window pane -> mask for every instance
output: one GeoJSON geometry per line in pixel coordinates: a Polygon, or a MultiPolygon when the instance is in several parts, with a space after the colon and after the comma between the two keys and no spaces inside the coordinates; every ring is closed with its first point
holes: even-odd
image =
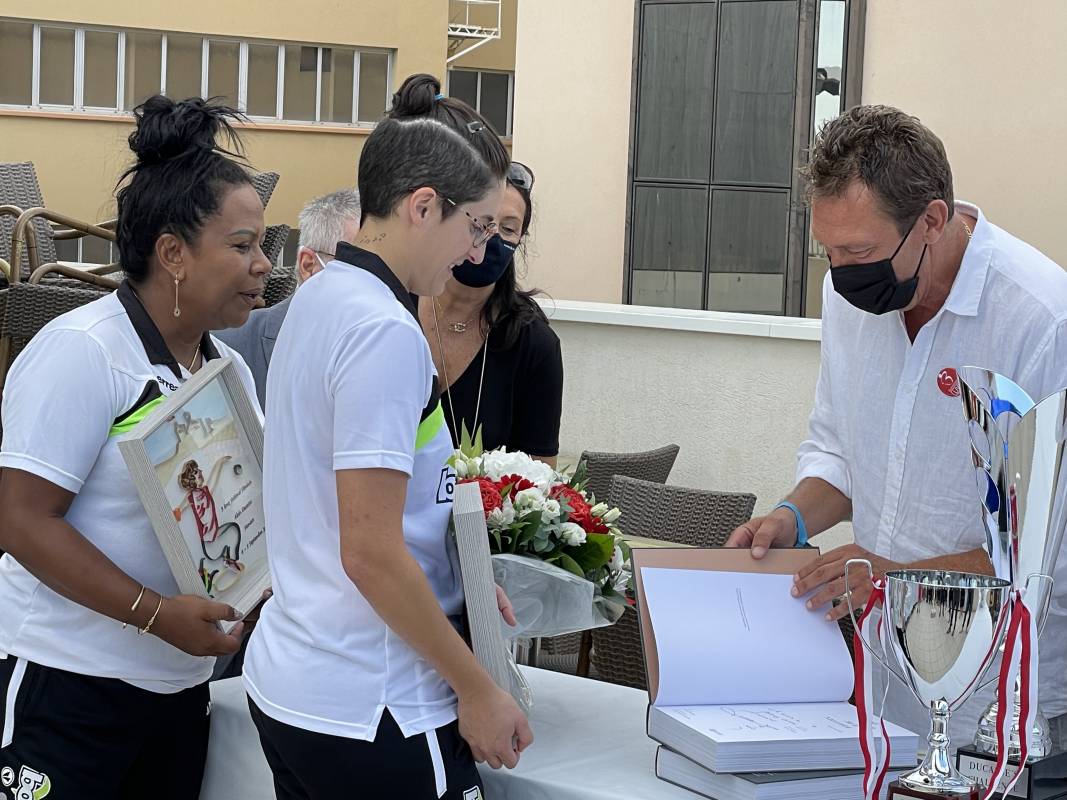
{"type": "Polygon", "coordinates": [[[82,239],[82,246],[81,259],[83,262],[96,264],[107,264],[113,261],[111,243],[110,241],[92,236],[87,236],[82,239]]]}
{"type": "Polygon", "coordinates": [[[358,121],[372,123],[384,118],[387,104],[389,55],[380,53],[360,53],[360,68],[358,121]]]}
{"type": "Polygon", "coordinates": [[[40,103],[73,106],[74,88],[74,29],[41,27],[40,103]]]}
{"type": "Polygon", "coordinates": [[[636,186],[634,197],[631,295],[634,304],[686,308],[701,308],[707,225],[707,190],[703,188],[673,188],[636,186]]]}
{"type": "Polygon", "coordinates": [[[480,110],[499,135],[506,136],[510,134],[508,115],[508,100],[509,78],[508,74],[486,72],[482,74],[481,105],[480,110]]]}
{"type": "Polygon", "coordinates": [[[32,101],[32,70],[33,30],[32,23],[10,22],[0,20],[0,104],[30,105],[32,101]]]}
{"type": "Polygon", "coordinates": [[[352,104],[355,50],[336,48],[324,48],[323,57],[323,72],[321,86],[321,120],[329,122],[352,123],[352,104]],[[331,54],[327,60],[327,53],[331,54]]]}
{"type": "Polygon", "coordinates": [[[178,101],[201,96],[202,37],[176,34],[167,34],[167,66],[166,83],[168,96],[178,101]]]}
{"type": "Polygon", "coordinates": [[[274,45],[254,45],[250,44],[248,48],[248,82],[247,111],[249,115],[256,116],[277,117],[277,69],[278,47],[274,45]]]}
{"type": "Polygon", "coordinates": [[[90,107],[115,108],[117,97],[117,60],[118,34],[113,32],[85,31],[84,90],[83,105],[90,107]]]}
{"type": "Polygon", "coordinates": [[[288,120],[315,121],[315,100],[316,76],[315,61],[311,61],[311,66],[302,61],[302,51],[316,51],[316,48],[309,48],[298,45],[286,45],[285,50],[285,66],[283,104],[283,117],[288,120]]]}
{"type": "Polygon", "coordinates": [[[747,183],[766,183],[787,186],[791,183],[798,4],[792,0],[767,0],[763,2],[726,3],[722,7],[714,157],[714,180],[747,183]]]}
{"type": "Polygon", "coordinates": [[[731,190],[712,190],[710,265],[707,309],[714,310],[779,314],[783,312],[789,196],[786,192],[731,190]]]}
{"type": "Polygon", "coordinates": [[[209,45],[208,90],[208,97],[220,97],[224,99],[225,104],[237,108],[238,96],[239,43],[210,41],[209,45]]]}
{"type": "Polygon", "coordinates": [[[159,93],[161,88],[161,61],[162,35],[150,32],[127,32],[126,37],[125,68],[125,108],[131,110],[148,98],[159,93]]]}
{"type": "Polygon", "coordinates": [[[710,165],[712,114],[714,101],[715,33],[716,4],[684,4],[646,5],[643,10],[639,86],[636,171],[637,177],[708,180],[710,165]]]}
{"type": "Polygon", "coordinates": [[[841,81],[845,44],[845,0],[823,0],[820,4],[816,76],[814,86],[815,101],[812,134],[817,133],[826,122],[840,114],[842,101],[841,81]]]}
{"type": "Polygon", "coordinates": [[[477,108],[477,85],[478,73],[474,71],[458,70],[449,70],[449,77],[448,94],[467,103],[473,108],[477,108]]]}

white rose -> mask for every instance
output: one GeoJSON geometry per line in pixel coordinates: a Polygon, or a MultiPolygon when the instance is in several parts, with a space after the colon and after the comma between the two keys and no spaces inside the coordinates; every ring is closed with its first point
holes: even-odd
{"type": "Polygon", "coordinates": [[[529,509],[538,510],[543,510],[546,500],[544,493],[536,487],[522,490],[516,493],[514,499],[514,504],[517,508],[525,510],[529,509]]]}
{"type": "Polygon", "coordinates": [[[466,461],[461,457],[456,460],[455,469],[458,478],[466,478],[468,475],[468,469],[466,461]]]}
{"type": "Polygon", "coordinates": [[[544,500],[542,511],[542,521],[547,524],[557,521],[561,513],[560,503],[557,500],[549,498],[544,500]]]}
{"type": "Polygon", "coordinates": [[[562,524],[560,532],[560,537],[567,545],[574,546],[578,546],[585,543],[586,539],[586,532],[578,524],[571,522],[567,522],[562,524]]]}
{"type": "Polygon", "coordinates": [[[510,499],[504,501],[502,508],[496,509],[492,511],[487,519],[487,524],[490,528],[499,529],[507,528],[515,521],[515,511],[510,499]]]}

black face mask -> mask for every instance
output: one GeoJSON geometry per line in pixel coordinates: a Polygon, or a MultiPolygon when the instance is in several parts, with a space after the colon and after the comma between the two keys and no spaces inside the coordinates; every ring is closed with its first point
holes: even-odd
{"type": "Polygon", "coordinates": [[[487,242],[484,257],[480,264],[474,264],[468,260],[453,268],[452,275],[458,282],[469,287],[478,288],[489,286],[500,279],[512,261],[517,246],[505,240],[499,234],[494,236],[487,242]]]}
{"type": "Polygon", "coordinates": [[[927,249],[925,244],[913,277],[902,282],[897,280],[892,263],[911,232],[911,228],[888,259],[862,264],[843,265],[838,267],[831,266],[831,275],[834,289],[851,304],[862,311],[878,315],[906,308],[911,303],[917,288],[919,272],[927,249]]]}

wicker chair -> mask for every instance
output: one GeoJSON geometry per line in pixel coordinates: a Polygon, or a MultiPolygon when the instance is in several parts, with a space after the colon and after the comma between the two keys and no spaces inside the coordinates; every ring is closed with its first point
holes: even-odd
{"type": "Polygon", "coordinates": [[[266,208],[280,178],[279,174],[274,172],[260,172],[252,175],[251,180],[253,185],[260,197],[264,207],[266,208]]]}
{"type": "MultiPolygon", "coordinates": [[[[579,460],[586,465],[588,480],[587,488],[595,498],[602,500],[609,495],[613,476],[623,475],[665,484],[679,452],[679,446],[672,444],[650,451],[630,453],[584,452],[579,460]]],[[[591,640],[588,632],[541,639],[538,649],[537,666],[563,672],[587,676],[589,666],[587,658],[591,640]]]]}
{"type": "MultiPolygon", "coordinates": [[[[753,494],[715,492],[663,485],[618,475],[613,481],[608,502],[623,511],[618,524],[626,534],[699,547],[721,547],[735,528],[750,519],[756,500],[753,494]]],[[[628,607],[622,618],[615,625],[592,630],[592,662],[598,677],[602,680],[643,689],[647,688],[643,654],[636,611],[628,607]]]]}
{"type": "Polygon", "coordinates": [[[627,476],[661,484],[666,482],[679,452],[679,445],[672,444],[651,451],[628,453],[612,453],[587,451],[582,454],[581,459],[586,465],[588,480],[587,488],[598,500],[602,500],[608,496],[611,490],[613,478],[618,475],[627,476]]]}

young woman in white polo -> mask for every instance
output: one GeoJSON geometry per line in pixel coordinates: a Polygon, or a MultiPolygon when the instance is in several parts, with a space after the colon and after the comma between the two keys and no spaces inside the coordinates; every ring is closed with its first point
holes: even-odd
{"type": "Polygon", "coordinates": [[[37,334],[13,364],[3,391],[0,465],[0,587],[0,797],[96,800],[123,798],[197,800],[207,751],[209,699],[207,683],[216,656],[237,651],[240,628],[222,635],[215,621],[235,618],[231,607],[198,597],[181,595],[117,446],[118,439],[207,361],[232,356],[254,402],[254,382],[242,359],[207,332],[243,324],[260,295],[270,265],[259,247],[264,233],[263,207],[245,169],[217,149],[216,140],[237,112],[192,99],[178,103],[157,95],[135,110],[136,126],[128,141],[137,158],[118,194],[117,244],[127,280],[115,292],[53,320],[37,334]]]}
{"type": "Polygon", "coordinates": [[[252,711],[280,800],[326,800],[338,797],[473,800],[483,797],[475,760],[512,767],[532,738],[526,719],[511,697],[492,682],[450,621],[462,613],[463,594],[448,525],[455,474],[445,464],[452,450],[430,352],[411,296],[440,294],[454,264],[481,259],[501,197],[508,156],[490,129],[458,130],[432,119],[382,120],[364,145],[358,173],[364,218],[356,246],[338,244],[337,257],[295,294],[274,351],[268,377],[264,493],[274,591],[251,638],[243,673],[252,711]],[[469,137],[492,135],[500,154],[493,168],[469,137]]]}

